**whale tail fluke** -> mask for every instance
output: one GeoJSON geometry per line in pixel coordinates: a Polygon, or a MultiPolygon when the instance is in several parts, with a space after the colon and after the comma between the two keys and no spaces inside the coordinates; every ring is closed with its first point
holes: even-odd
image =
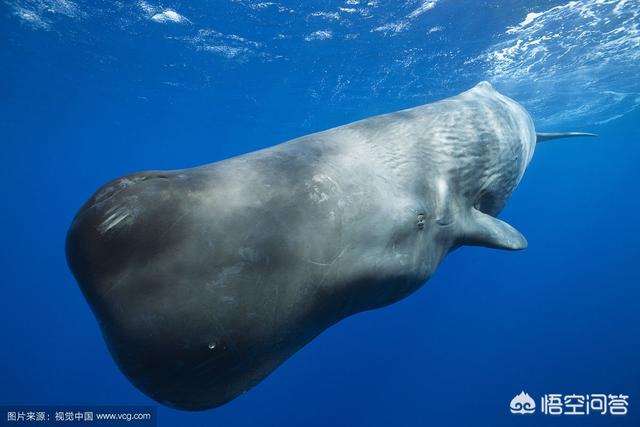
{"type": "Polygon", "coordinates": [[[558,132],[556,133],[536,133],[537,139],[537,143],[545,142],[546,141],[560,138],[575,137],[589,136],[593,137],[597,136],[596,134],[583,132],[558,132]]]}

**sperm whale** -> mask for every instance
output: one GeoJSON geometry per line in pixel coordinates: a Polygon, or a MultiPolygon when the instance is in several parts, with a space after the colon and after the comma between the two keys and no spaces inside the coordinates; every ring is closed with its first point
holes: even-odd
{"type": "Polygon", "coordinates": [[[531,117],[521,105],[496,91],[488,82],[482,82],[469,90],[441,101],[367,119],[308,135],[268,148],[192,169],[138,172],[107,183],[88,200],[74,218],[66,237],[67,262],[95,315],[112,356],[127,378],[144,393],[161,403],[186,410],[201,410],[220,406],[254,386],[322,331],[352,314],[388,305],[411,294],[426,282],[449,252],[465,244],[517,251],[528,246],[525,237],[512,226],[497,218],[530,163],[537,143],[556,138],[589,135],[584,133],[537,134],[531,117]]]}

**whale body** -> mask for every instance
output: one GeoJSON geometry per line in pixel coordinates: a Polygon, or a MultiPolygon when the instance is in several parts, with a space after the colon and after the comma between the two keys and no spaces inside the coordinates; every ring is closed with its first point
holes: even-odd
{"type": "Polygon", "coordinates": [[[496,218],[522,177],[539,140],[584,134],[542,134],[538,138],[530,115],[519,104],[496,91],[488,82],[482,82],[472,89],[442,101],[371,118],[299,138],[269,148],[195,168],[170,171],[146,171],[117,179],[100,188],[77,213],[67,234],[66,249],[68,263],[96,317],[114,360],[134,385],[156,401],[181,409],[200,410],[220,406],[251,388],[322,331],[346,317],[362,311],[385,306],[406,297],[426,282],[449,251],[465,244],[513,250],[526,248],[526,240],[515,228],[496,218]]]}

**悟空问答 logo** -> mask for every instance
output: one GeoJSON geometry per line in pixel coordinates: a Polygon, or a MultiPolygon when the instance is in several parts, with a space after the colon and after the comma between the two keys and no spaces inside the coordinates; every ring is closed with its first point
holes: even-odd
{"type": "Polygon", "coordinates": [[[510,409],[511,413],[518,414],[533,414],[535,411],[536,405],[534,400],[526,393],[523,391],[517,395],[511,400],[510,405],[510,409]]]}

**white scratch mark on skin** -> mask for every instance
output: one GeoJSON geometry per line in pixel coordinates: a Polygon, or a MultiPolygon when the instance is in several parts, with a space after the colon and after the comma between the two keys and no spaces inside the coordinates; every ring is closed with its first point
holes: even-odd
{"type": "MultiPolygon", "coordinates": [[[[98,229],[103,235],[115,227],[123,221],[131,216],[131,213],[128,208],[124,207],[119,207],[115,209],[115,212],[111,213],[98,227],[98,229]]],[[[108,214],[115,208],[113,208],[106,212],[108,214]]]]}
{"type": "Polygon", "coordinates": [[[129,217],[129,213],[123,213],[120,215],[112,220],[106,229],[107,231],[112,228],[116,226],[123,220],[128,217],[129,217]]]}
{"type": "Polygon", "coordinates": [[[318,285],[319,286],[321,286],[325,281],[329,274],[332,270],[332,268],[338,259],[339,259],[343,256],[347,249],[348,249],[349,245],[346,245],[336,257],[332,260],[323,276],[318,285]]]}
{"type": "Polygon", "coordinates": [[[315,265],[324,266],[329,266],[332,264],[330,263],[324,263],[318,262],[311,260],[305,260],[308,262],[315,265]]]}
{"type": "Polygon", "coordinates": [[[324,263],[306,259],[304,260],[309,263],[322,266],[332,266],[338,259],[342,257],[345,252],[349,247],[349,245],[346,245],[336,257],[334,257],[332,261],[328,263],[324,263]]]}

